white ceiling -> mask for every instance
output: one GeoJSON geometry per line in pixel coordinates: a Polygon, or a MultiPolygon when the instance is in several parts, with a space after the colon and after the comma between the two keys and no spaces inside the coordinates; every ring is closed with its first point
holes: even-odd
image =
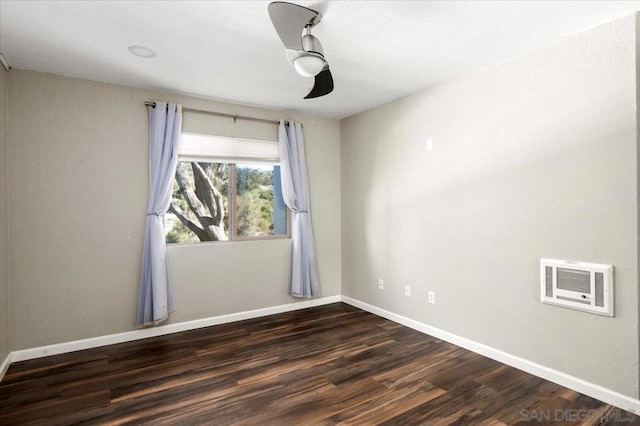
{"type": "Polygon", "coordinates": [[[20,1],[0,0],[0,50],[13,67],[150,89],[157,89],[246,104],[298,111],[334,118],[342,118],[401,97],[460,74],[520,55],[529,50],[640,10],[640,1],[362,1],[296,2],[320,11],[324,17],[313,33],[321,40],[337,87],[330,95],[316,99],[302,100],[313,85],[313,80],[300,77],[286,60],[284,48],[269,19],[266,1],[20,1]],[[157,58],[145,59],[134,56],[126,49],[131,45],[143,45],[157,51],[157,58]]]}

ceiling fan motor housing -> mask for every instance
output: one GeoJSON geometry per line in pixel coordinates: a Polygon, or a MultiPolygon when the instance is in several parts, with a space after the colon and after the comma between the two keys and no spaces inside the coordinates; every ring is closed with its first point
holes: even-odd
{"type": "Polygon", "coordinates": [[[319,40],[314,36],[308,33],[302,36],[302,46],[304,51],[308,53],[314,53],[320,55],[324,57],[324,52],[321,44],[319,40]]]}

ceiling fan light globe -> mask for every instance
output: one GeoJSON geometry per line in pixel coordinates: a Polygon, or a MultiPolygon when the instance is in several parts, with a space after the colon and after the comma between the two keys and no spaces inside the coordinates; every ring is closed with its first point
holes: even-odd
{"type": "Polygon", "coordinates": [[[313,77],[320,73],[324,67],[325,61],[319,57],[311,55],[303,55],[296,59],[293,63],[294,67],[299,74],[305,77],[313,77]]]}

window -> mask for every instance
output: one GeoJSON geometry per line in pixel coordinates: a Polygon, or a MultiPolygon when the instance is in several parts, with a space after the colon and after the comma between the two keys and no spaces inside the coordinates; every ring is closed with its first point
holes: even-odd
{"type": "Polygon", "coordinates": [[[195,243],[205,241],[218,241],[275,238],[288,238],[288,218],[287,209],[281,194],[280,171],[277,142],[259,141],[190,134],[184,133],[174,183],[170,210],[165,216],[166,243],[195,243]]]}

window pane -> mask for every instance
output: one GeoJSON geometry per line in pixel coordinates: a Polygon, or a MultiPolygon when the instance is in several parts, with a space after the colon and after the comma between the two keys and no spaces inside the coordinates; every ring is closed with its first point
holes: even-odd
{"type": "Polygon", "coordinates": [[[281,193],[280,178],[280,167],[271,165],[259,165],[237,164],[236,169],[237,184],[236,189],[236,205],[237,233],[238,237],[255,237],[273,235],[283,235],[287,234],[286,209],[281,193]]]}
{"type": "Polygon", "coordinates": [[[186,243],[204,241],[221,241],[228,240],[229,219],[228,214],[229,186],[230,165],[223,163],[212,163],[180,161],[177,168],[174,183],[171,207],[169,211],[165,216],[166,243],[186,243]]]}

